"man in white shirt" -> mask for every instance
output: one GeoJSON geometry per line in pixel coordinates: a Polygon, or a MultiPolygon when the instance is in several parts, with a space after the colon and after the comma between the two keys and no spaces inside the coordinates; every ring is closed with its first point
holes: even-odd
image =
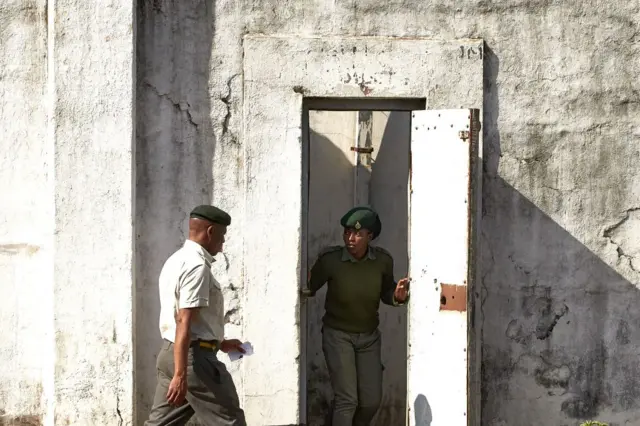
{"type": "Polygon", "coordinates": [[[195,413],[199,420],[208,425],[246,426],[245,419],[233,381],[224,364],[217,359],[216,355],[219,349],[225,353],[233,350],[244,352],[238,339],[224,340],[224,303],[220,286],[213,276],[210,268],[216,254],[221,252],[231,217],[225,212],[213,206],[203,205],[195,208],[190,215],[188,241],[165,262],[161,272],[159,282],[161,310],[159,324],[164,343],[157,359],[157,386],[152,410],[145,426],[184,425],[195,413]]]}

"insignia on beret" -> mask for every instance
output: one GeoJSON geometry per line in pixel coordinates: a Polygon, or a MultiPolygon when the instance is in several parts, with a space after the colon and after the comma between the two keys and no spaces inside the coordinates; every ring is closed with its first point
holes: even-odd
{"type": "Polygon", "coordinates": [[[380,234],[382,225],[378,215],[374,210],[367,206],[358,206],[348,211],[340,220],[341,225],[346,228],[352,228],[357,230],[366,229],[372,232],[374,240],[380,234]]]}

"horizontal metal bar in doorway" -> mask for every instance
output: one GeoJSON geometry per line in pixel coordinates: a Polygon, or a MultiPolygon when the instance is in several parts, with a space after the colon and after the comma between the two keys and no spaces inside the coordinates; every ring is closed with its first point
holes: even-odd
{"type": "Polygon", "coordinates": [[[426,98],[343,98],[337,97],[333,98],[319,97],[303,97],[303,106],[305,110],[342,111],[407,111],[422,110],[426,109],[426,98]]]}

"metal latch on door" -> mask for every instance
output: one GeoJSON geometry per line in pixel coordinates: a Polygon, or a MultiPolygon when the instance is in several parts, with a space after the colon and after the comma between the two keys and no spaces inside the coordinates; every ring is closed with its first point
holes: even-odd
{"type": "Polygon", "coordinates": [[[354,146],[350,147],[350,149],[351,151],[363,154],[372,154],[374,150],[374,148],[372,147],[353,147],[354,146]]]}

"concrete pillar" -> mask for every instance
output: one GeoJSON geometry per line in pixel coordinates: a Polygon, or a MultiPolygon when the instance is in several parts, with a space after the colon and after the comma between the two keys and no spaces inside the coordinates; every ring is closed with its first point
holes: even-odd
{"type": "Polygon", "coordinates": [[[55,401],[46,419],[46,424],[87,425],[91,424],[110,425],[132,424],[133,406],[133,344],[132,340],[134,215],[134,157],[135,3],[131,1],[86,2],[78,0],[56,0],[48,2],[49,26],[48,82],[50,101],[50,138],[53,148],[52,158],[54,215],[53,254],[53,326],[55,335],[54,374],[52,390],[55,401]]]}

